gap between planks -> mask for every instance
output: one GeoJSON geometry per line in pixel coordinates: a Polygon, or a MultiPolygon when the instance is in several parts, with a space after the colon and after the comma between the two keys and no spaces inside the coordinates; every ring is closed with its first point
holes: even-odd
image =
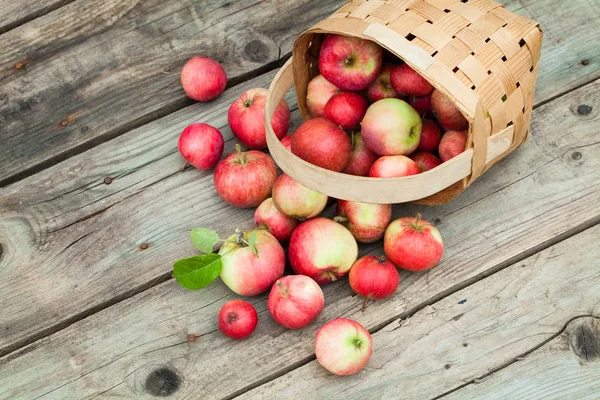
{"type": "MultiPolygon", "coordinates": [[[[54,2],[44,7],[42,7],[11,22],[7,22],[4,26],[0,26],[0,35],[1,35],[19,27],[20,26],[32,21],[43,16],[59,9],[75,1],[76,0],[55,0],[54,2]]],[[[8,0],[9,2],[14,3],[19,3],[18,1],[12,0],[8,0]]],[[[30,0],[21,0],[24,1],[32,1],[30,0]]]]}

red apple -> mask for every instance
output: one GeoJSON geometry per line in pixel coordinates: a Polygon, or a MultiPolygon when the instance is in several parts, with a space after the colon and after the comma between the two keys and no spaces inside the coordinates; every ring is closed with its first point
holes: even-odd
{"type": "Polygon", "coordinates": [[[223,243],[220,251],[222,266],[220,276],[225,285],[238,294],[244,296],[255,296],[268,290],[273,284],[278,279],[283,275],[286,259],[284,249],[274,236],[266,230],[258,229],[242,233],[239,229],[223,243]],[[257,242],[255,246],[258,254],[254,252],[252,247],[248,245],[250,233],[255,233],[257,242]]]}
{"type": "Polygon", "coordinates": [[[255,226],[259,227],[264,225],[279,242],[283,242],[289,239],[292,232],[298,224],[298,220],[282,213],[274,206],[272,198],[268,198],[262,202],[255,212],[254,219],[255,226]]]}
{"type": "Polygon", "coordinates": [[[241,300],[231,300],[223,305],[218,316],[218,322],[219,328],[224,335],[234,339],[243,339],[251,335],[257,326],[258,320],[257,314],[255,308],[248,302],[241,300]]]}
{"type": "Polygon", "coordinates": [[[319,68],[321,73],[325,78],[339,89],[349,91],[358,91],[367,89],[372,82],[376,79],[381,69],[383,52],[381,47],[377,43],[367,40],[355,37],[332,34],[328,34],[322,44],[319,59],[319,68]]]}
{"type": "Polygon", "coordinates": [[[303,275],[290,275],[279,279],[275,283],[272,288],[268,298],[268,309],[274,320],[279,324],[288,329],[300,329],[310,324],[320,313],[324,306],[324,296],[320,287],[314,280],[307,276],[303,275]]]}
{"type": "Polygon", "coordinates": [[[357,260],[350,271],[349,276],[349,282],[352,289],[355,293],[365,298],[363,310],[366,308],[368,300],[380,300],[392,296],[395,292],[399,284],[400,278],[395,266],[383,256],[378,257],[370,255],[357,260]]]}
{"type": "Polygon", "coordinates": [[[217,129],[207,124],[201,123],[196,123],[188,126],[184,129],[179,138],[178,145],[179,151],[186,161],[195,167],[201,170],[210,170],[215,166],[221,157],[224,147],[224,141],[221,132],[217,129]]]}
{"type": "Polygon", "coordinates": [[[406,64],[402,64],[393,68],[390,75],[391,84],[395,91],[400,95],[407,95],[424,96],[430,94],[434,88],[429,82],[416,71],[406,64]]]}
{"type": "Polygon", "coordinates": [[[319,364],[332,373],[336,375],[351,375],[357,373],[365,367],[372,355],[372,338],[368,331],[360,324],[354,321],[344,318],[337,318],[328,322],[319,329],[316,335],[315,344],[315,353],[319,364]]]}
{"type": "Polygon", "coordinates": [[[367,96],[372,103],[385,98],[397,98],[398,96],[396,92],[391,85],[390,78],[391,69],[395,66],[391,64],[384,64],[379,75],[375,80],[369,87],[367,91],[367,96]]]}
{"type": "Polygon", "coordinates": [[[369,107],[361,124],[362,138],[366,146],[372,151],[380,156],[389,155],[406,155],[412,153],[417,147],[420,140],[422,125],[420,116],[409,104],[402,100],[391,98],[387,98],[376,102],[369,107]]]}
{"type": "Polygon", "coordinates": [[[273,185],[277,177],[277,168],[272,158],[263,152],[252,150],[242,153],[239,144],[236,147],[236,152],[230,154],[221,161],[217,166],[214,173],[214,182],[216,190],[219,195],[224,201],[233,206],[241,208],[257,207],[261,202],[270,196],[273,185]]]}
{"type": "Polygon", "coordinates": [[[422,271],[431,268],[439,263],[443,253],[443,245],[442,238],[439,232],[433,225],[422,219],[419,213],[416,218],[410,217],[399,218],[391,223],[386,230],[384,238],[384,251],[389,260],[395,265],[400,268],[411,271],[422,271]]]}
{"type": "Polygon", "coordinates": [[[469,124],[467,120],[463,115],[455,104],[438,90],[434,90],[431,96],[431,100],[432,112],[442,126],[448,130],[460,130],[468,128],[469,124]]]}
{"type": "MultiPolygon", "coordinates": [[[[232,131],[237,138],[247,147],[259,150],[267,148],[265,126],[265,106],[267,89],[261,88],[254,88],[246,91],[231,105],[228,111],[228,121],[232,131]]],[[[271,124],[274,132],[279,139],[283,138],[287,133],[290,122],[290,111],[288,105],[285,100],[281,100],[277,107],[271,120],[271,124]]]]}
{"type": "Polygon", "coordinates": [[[301,223],[292,233],[289,244],[288,253],[291,266],[296,274],[307,275],[314,279],[320,284],[325,284],[335,280],[347,274],[358,255],[358,249],[357,242],[349,231],[342,225],[329,219],[319,217],[301,223]]]}
{"type": "Polygon", "coordinates": [[[444,134],[440,142],[438,151],[441,159],[444,162],[449,160],[465,151],[466,146],[467,142],[468,134],[466,130],[460,131],[449,131],[444,134]]]}
{"type": "Polygon", "coordinates": [[[285,173],[278,177],[273,186],[272,194],[273,204],[281,213],[294,218],[302,220],[312,218],[320,214],[327,204],[328,196],[315,191],[299,183],[285,173]]]}
{"type": "Polygon", "coordinates": [[[440,159],[431,153],[425,152],[419,152],[409,156],[417,165],[421,173],[432,169],[443,163],[440,159]]]}
{"type": "Polygon", "coordinates": [[[422,116],[431,114],[432,110],[431,105],[431,94],[424,96],[408,96],[407,102],[422,116]]]}
{"type": "Polygon", "coordinates": [[[402,177],[421,173],[416,163],[406,156],[385,156],[379,158],[372,166],[369,172],[369,177],[382,178],[402,177]]]}
{"type": "Polygon", "coordinates": [[[317,166],[334,171],[339,172],[345,168],[350,158],[351,144],[350,138],[334,123],[324,118],[316,118],[307,121],[300,126],[292,136],[292,152],[299,157],[317,166]]]}
{"type": "Polygon", "coordinates": [[[351,136],[352,146],[349,160],[347,165],[341,172],[352,175],[361,176],[368,176],[369,171],[374,162],[377,160],[378,156],[375,154],[364,145],[360,132],[354,132],[351,136]]]}
{"type": "Polygon", "coordinates": [[[281,142],[287,150],[291,152],[291,145],[292,135],[287,135],[281,139],[281,142]]]}
{"type": "Polygon", "coordinates": [[[331,97],[331,98],[326,105],[324,112],[324,117],[335,123],[337,125],[346,130],[356,129],[360,124],[365,114],[368,107],[367,101],[359,94],[351,92],[340,92],[331,97]]]}
{"type": "Polygon", "coordinates": [[[392,211],[392,206],[388,204],[371,204],[342,200],[338,200],[337,207],[337,215],[334,220],[341,223],[346,226],[358,242],[367,243],[373,242],[383,237],[385,230],[391,219],[392,211]]]}
{"type": "Polygon", "coordinates": [[[188,97],[198,101],[210,101],[217,97],[224,91],[227,84],[227,76],[221,65],[213,59],[196,56],[189,60],[182,69],[180,77],[183,88],[188,97]]]}
{"type": "Polygon", "coordinates": [[[434,121],[427,119],[422,119],[422,128],[420,141],[416,151],[429,152],[435,152],[437,149],[442,135],[439,127],[434,121]]]}
{"type": "Polygon", "coordinates": [[[319,117],[323,116],[325,107],[330,98],[335,94],[339,92],[339,89],[328,81],[321,75],[318,75],[309,82],[307,89],[306,104],[313,117],[319,117]]]}

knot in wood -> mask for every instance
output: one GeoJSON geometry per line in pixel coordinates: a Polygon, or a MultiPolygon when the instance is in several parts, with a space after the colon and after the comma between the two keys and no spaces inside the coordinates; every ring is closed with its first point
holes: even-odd
{"type": "MultiPolygon", "coordinates": [[[[590,326],[587,322],[583,322],[579,327],[577,327],[573,333],[573,348],[578,357],[585,361],[596,361],[600,360],[600,330],[590,326]]],[[[597,327],[598,324],[591,324],[597,327]]]]}
{"type": "Polygon", "coordinates": [[[164,367],[163,368],[157,369],[150,373],[145,383],[145,388],[148,393],[154,396],[161,397],[166,397],[171,395],[179,389],[181,382],[181,380],[177,373],[168,368],[164,367]]]}
{"type": "Polygon", "coordinates": [[[269,48],[266,44],[259,40],[253,40],[245,45],[244,50],[244,54],[247,59],[252,62],[259,63],[263,63],[269,60],[269,48]]]}
{"type": "Polygon", "coordinates": [[[589,115],[593,108],[591,106],[584,104],[580,105],[579,105],[577,109],[577,113],[582,116],[586,116],[589,115]]]}

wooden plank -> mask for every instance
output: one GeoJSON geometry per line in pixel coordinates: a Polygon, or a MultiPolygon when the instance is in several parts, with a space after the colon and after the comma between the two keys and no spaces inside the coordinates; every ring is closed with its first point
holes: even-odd
{"type": "Polygon", "coordinates": [[[0,0],[0,35],[25,23],[57,9],[74,0],[24,0],[20,1],[10,0],[0,0]]]}
{"type": "Polygon", "coordinates": [[[221,61],[233,85],[261,68],[272,68],[291,48],[294,39],[300,32],[327,16],[345,0],[328,0],[316,3],[308,0],[245,0],[241,1],[171,0],[113,0],[100,2],[80,0],[0,36],[0,124],[4,143],[0,148],[0,185],[48,166],[149,121],[190,104],[179,83],[179,72],[186,60],[197,54],[221,61]]]}
{"type": "MultiPolygon", "coordinates": [[[[203,291],[187,292],[171,280],[115,305],[3,358],[0,362],[0,375],[17,377],[7,382],[6,396],[19,394],[32,397],[51,391],[53,396],[61,398],[92,396],[104,392],[125,397],[144,396],[147,379],[153,385],[154,370],[164,368],[174,371],[184,382],[179,389],[183,398],[201,392],[205,398],[231,398],[311,360],[313,336],[319,325],[336,316],[352,316],[371,329],[380,327],[511,263],[600,221],[600,146],[596,134],[600,106],[596,95],[600,82],[595,82],[535,110],[533,140],[485,174],[469,191],[478,195],[462,196],[450,204],[434,208],[411,206],[394,207],[396,216],[422,211],[427,219],[437,221],[445,241],[446,251],[442,264],[426,274],[402,274],[401,288],[391,300],[372,304],[367,313],[360,313],[361,301],[353,296],[345,280],[326,286],[326,308],[315,323],[300,331],[288,331],[276,325],[266,310],[266,296],[251,298],[259,313],[259,325],[253,337],[234,345],[217,331],[215,317],[221,304],[234,297],[219,281],[203,291]],[[585,116],[577,115],[577,106],[583,103],[591,105],[594,111],[585,116]],[[42,379],[36,371],[52,377],[51,381],[42,379]]],[[[235,210],[214,199],[213,189],[200,172],[193,171],[167,179],[91,218],[73,225],[77,229],[54,250],[49,246],[44,258],[22,269],[16,278],[0,280],[13,283],[0,288],[11,295],[4,298],[23,300],[2,309],[5,316],[9,309],[13,317],[3,329],[11,341],[21,337],[19,332],[31,333],[49,325],[43,315],[56,315],[58,320],[104,299],[104,291],[121,292],[163,273],[174,259],[193,253],[187,239],[187,230],[198,225],[212,225],[228,233],[235,225],[249,221],[251,211],[235,210]],[[61,277],[62,291],[49,294],[39,288],[27,291],[40,281],[34,277],[50,273],[61,277]],[[61,270],[61,262],[52,261],[56,256],[84,265],[95,280],[81,279],[82,273],[61,270]],[[65,244],[89,233],[92,239],[85,238],[57,256],[65,244]],[[150,252],[135,251],[141,241],[151,241],[150,252]],[[48,296],[33,307],[26,299],[48,296]],[[200,204],[208,204],[201,210],[191,208],[200,204]]],[[[379,254],[380,244],[362,248],[379,254]]],[[[25,249],[16,253],[36,259],[25,249]]],[[[23,234],[24,242],[31,246],[27,234],[23,234]]]]}
{"type": "MultiPolygon", "coordinates": [[[[394,321],[373,335],[373,355],[367,367],[353,378],[336,377],[322,368],[317,361],[313,361],[241,396],[239,400],[291,398],[361,399],[367,397],[373,399],[432,399],[469,382],[479,382],[455,393],[448,398],[483,399],[523,399],[534,393],[541,399],[554,393],[566,398],[581,399],[567,388],[573,387],[574,375],[581,375],[583,387],[598,386],[600,363],[585,359],[585,347],[583,353],[572,336],[585,322],[586,318],[572,319],[577,316],[600,313],[600,269],[596,268],[600,250],[596,244],[600,231],[597,226],[532,256],[445,298],[423,309],[410,318],[394,321]],[[505,378],[508,371],[493,373],[481,384],[481,377],[519,358],[518,362],[506,369],[514,371],[508,374],[514,379],[517,373],[522,384],[514,386],[513,380],[505,378]],[[560,372],[564,374],[562,382],[571,384],[558,391],[560,379],[540,390],[560,372]],[[530,368],[543,366],[547,361],[550,368],[538,377],[530,368]],[[541,345],[545,345],[534,354],[525,355],[541,345]]],[[[600,334],[596,348],[600,352],[600,334]]]]}
{"type": "MultiPolygon", "coordinates": [[[[153,119],[189,104],[177,82],[177,73],[187,58],[197,54],[204,54],[222,61],[230,77],[239,79],[257,68],[270,65],[291,49],[291,44],[297,33],[326,16],[342,4],[344,0],[329,0],[321,2],[281,0],[207,1],[159,1],[115,0],[100,2],[80,0],[2,35],[0,40],[0,124],[3,128],[3,145],[0,149],[0,185],[22,178],[153,119]],[[27,69],[14,67],[26,61],[27,69]]],[[[565,2],[550,0],[517,11],[541,19],[546,35],[536,99],[541,102],[600,76],[599,59],[600,19],[592,17],[598,10],[590,10],[584,0],[565,2]],[[584,58],[590,62],[584,66],[580,63],[584,58]]]]}

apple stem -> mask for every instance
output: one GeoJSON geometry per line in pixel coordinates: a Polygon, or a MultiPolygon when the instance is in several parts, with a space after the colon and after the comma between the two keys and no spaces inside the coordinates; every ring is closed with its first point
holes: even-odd
{"type": "Polygon", "coordinates": [[[378,263],[383,264],[386,262],[386,257],[384,255],[380,255],[382,256],[378,257],[378,263]]]}
{"type": "Polygon", "coordinates": [[[278,280],[277,283],[277,285],[280,290],[282,294],[282,296],[287,296],[287,288],[286,288],[282,285],[281,281],[278,280]]]}
{"type": "Polygon", "coordinates": [[[351,131],[351,151],[354,151],[355,149],[355,143],[356,145],[355,139],[356,141],[355,136],[355,132],[353,131],[351,131]]]}
{"type": "Polygon", "coordinates": [[[184,172],[185,168],[190,164],[186,161],[182,167],[181,166],[180,172],[184,172]]]}
{"type": "Polygon", "coordinates": [[[247,161],[244,153],[242,153],[240,144],[239,143],[235,145],[236,151],[236,152],[238,156],[238,160],[241,165],[244,165],[246,162],[247,161]]]}
{"type": "Polygon", "coordinates": [[[327,271],[327,273],[329,277],[332,282],[337,280],[337,278],[333,272],[329,271],[327,271]]]}
{"type": "Polygon", "coordinates": [[[249,246],[249,244],[244,238],[244,234],[240,228],[236,228],[235,230],[236,240],[236,244],[244,246],[244,247],[249,246]]]}
{"type": "Polygon", "coordinates": [[[368,296],[366,297],[365,297],[362,308],[361,309],[361,310],[363,313],[366,309],[368,305],[368,303],[370,299],[368,296]]]}
{"type": "Polygon", "coordinates": [[[422,217],[421,213],[417,213],[415,220],[414,225],[415,230],[417,230],[421,229],[420,222],[420,221],[422,218],[422,217]]]}
{"type": "Polygon", "coordinates": [[[342,223],[348,222],[348,218],[346,216],[338,215],[333,218],[333,219],[335,222],[342,223]]]}

